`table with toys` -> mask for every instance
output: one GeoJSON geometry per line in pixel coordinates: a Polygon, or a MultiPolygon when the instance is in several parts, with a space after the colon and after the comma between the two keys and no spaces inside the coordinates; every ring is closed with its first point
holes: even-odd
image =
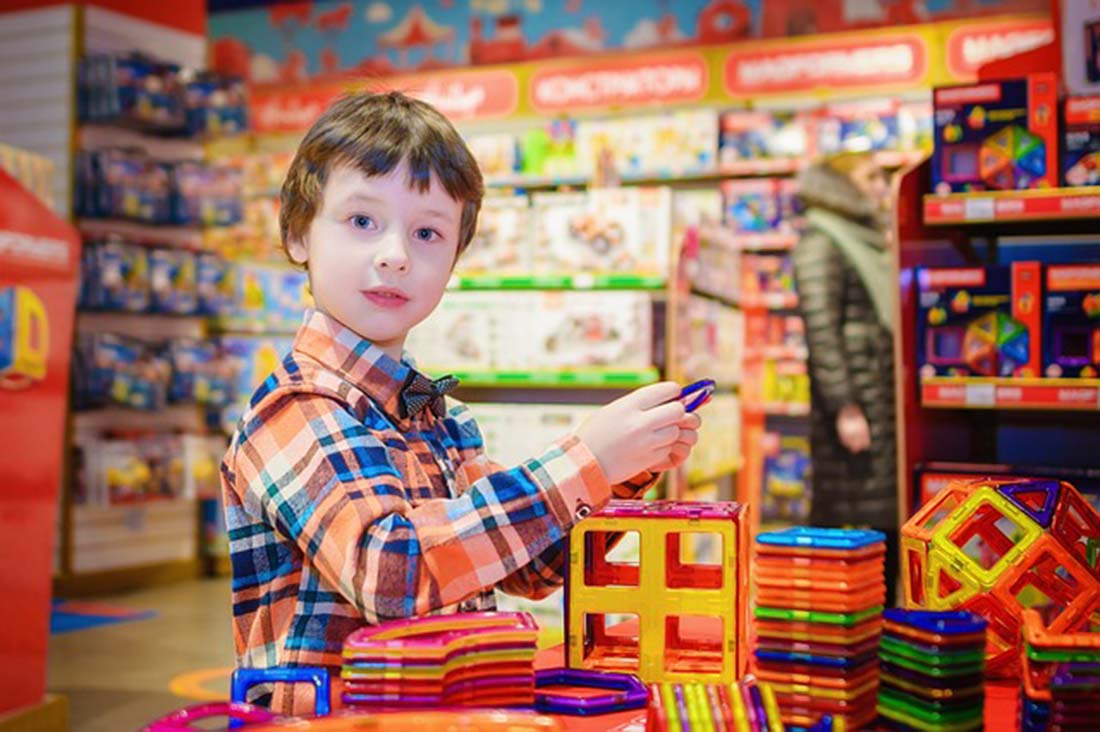
{"type": "Polygon", "coordinates": [[[357,630],[344,642],[344,666],[332,695],[344,709],[328,714],[330,675],[323,669],[238,670],[231,703],[183,710],[147,726],[147,732],[181,732],[207,716],[229,714],[253,730],[437,730],[677,730],[729,730],[739,732],[878,729],[959,732],[982,729],[1073,732],[1093,729],[1100,706],[1100,515],[1067,483],[1045,480],[986,479],[953,483],[913,516],[900,532],[906,609],[884,609],[885,536],[877,531],[802,527],[758,534],[750,544],[746,507],[733,503],[613,501],[571,531],[565,599],[566,643],[538,653],[535,621],[525,613],[470,613],[396,621],[357,630]],[[250,685],[275,680],[314,684],[321,704],[313,720],[277,720],[266,710],[243,703],[250,685]],[[694,532],[719,538],[718,561],[695,564],[680,551],[694,532]],[[638,563],[616,563],[608,553],[625,531],[639,536],[638,563]]]}

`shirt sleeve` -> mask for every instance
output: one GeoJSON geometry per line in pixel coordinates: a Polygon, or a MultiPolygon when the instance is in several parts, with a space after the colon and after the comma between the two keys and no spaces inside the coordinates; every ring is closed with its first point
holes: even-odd
{"type": "Polygon", "coordinates": [[[459,497],[408,503],[400,473],[391,465],[385,445],[340,403],[322,394],[292,392],[271,396],[241,433],[235,452],[236,489],[246,509],[260,517],[307,556],[321,577],[360,610],[368,623],[419,615],[460,602],[505,579],[559,543],[576,522],[611,499],[612,491],[593,455],[575,436],[552,443],[542,454],[508,470],[498,470],[479,475],[459,497]]]}
{"type": "MultiPolygon", "coordinates": [[[[549,546],[499,583],[498,587],[505,593],[537,600],[545,598],[563,585],[568,551],[568,535],[549,546]]],[[[460,403],[449,409],[449,425],[458,445],[465,479],[471,484],[503,468],[485,455],[483,439],[472,414],[466,406],[460,403]]],[[[631,499],[640,498],[659,480],[660,474],[643,471],[628,480],[611,486],[612,497],[620,499],[631,499]]]]}

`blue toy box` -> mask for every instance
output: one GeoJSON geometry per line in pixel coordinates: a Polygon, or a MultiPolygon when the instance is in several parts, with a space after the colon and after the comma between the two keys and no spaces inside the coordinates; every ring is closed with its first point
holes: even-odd
{"type": "Polygon", "coordinates": [[[989,81],[972,85],[939,88],[934,91],[934,154],[932,160],[932,186],[935,193],[1056,187],[1060,178],[1057,161],[1059,141],[1058,131],[1057,80],[1054,74],[1042,73],[1015,80],[989,81]]]}

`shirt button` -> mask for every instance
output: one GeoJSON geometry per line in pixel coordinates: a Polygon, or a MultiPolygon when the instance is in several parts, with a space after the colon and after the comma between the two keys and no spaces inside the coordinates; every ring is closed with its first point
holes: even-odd
{"type": "Polygon", "coordinates": [[[575,511],[575,515],[578,520],[582,520],[587,517],[592,513],[592,509],[590,505],[582,502],[578,502],[578,505],[575,511]]]}

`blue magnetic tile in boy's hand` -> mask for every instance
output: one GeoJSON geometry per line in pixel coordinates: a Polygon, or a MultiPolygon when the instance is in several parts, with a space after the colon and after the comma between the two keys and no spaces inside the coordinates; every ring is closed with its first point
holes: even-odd
{"type": "Polygon", "coordinates": [[[809,548],[815,549],[852,550],[868,547],[885,541],[885,534],[879,531],[869,530],[822,528],[815,527],[794,527],[780,531],[759,533],[756,542],[767,545],[809,548]]]}
{"type": "Polygon", "coordinates": [[[889,621],[921,630],[942,635],[959,635],[970,634],[985,631],[988,622],[983,618],[967,611],[946,611],[942,612],[934,611],[906,610],[898,608],[891,608],[884,611],[883,618],[889,621]]]}

